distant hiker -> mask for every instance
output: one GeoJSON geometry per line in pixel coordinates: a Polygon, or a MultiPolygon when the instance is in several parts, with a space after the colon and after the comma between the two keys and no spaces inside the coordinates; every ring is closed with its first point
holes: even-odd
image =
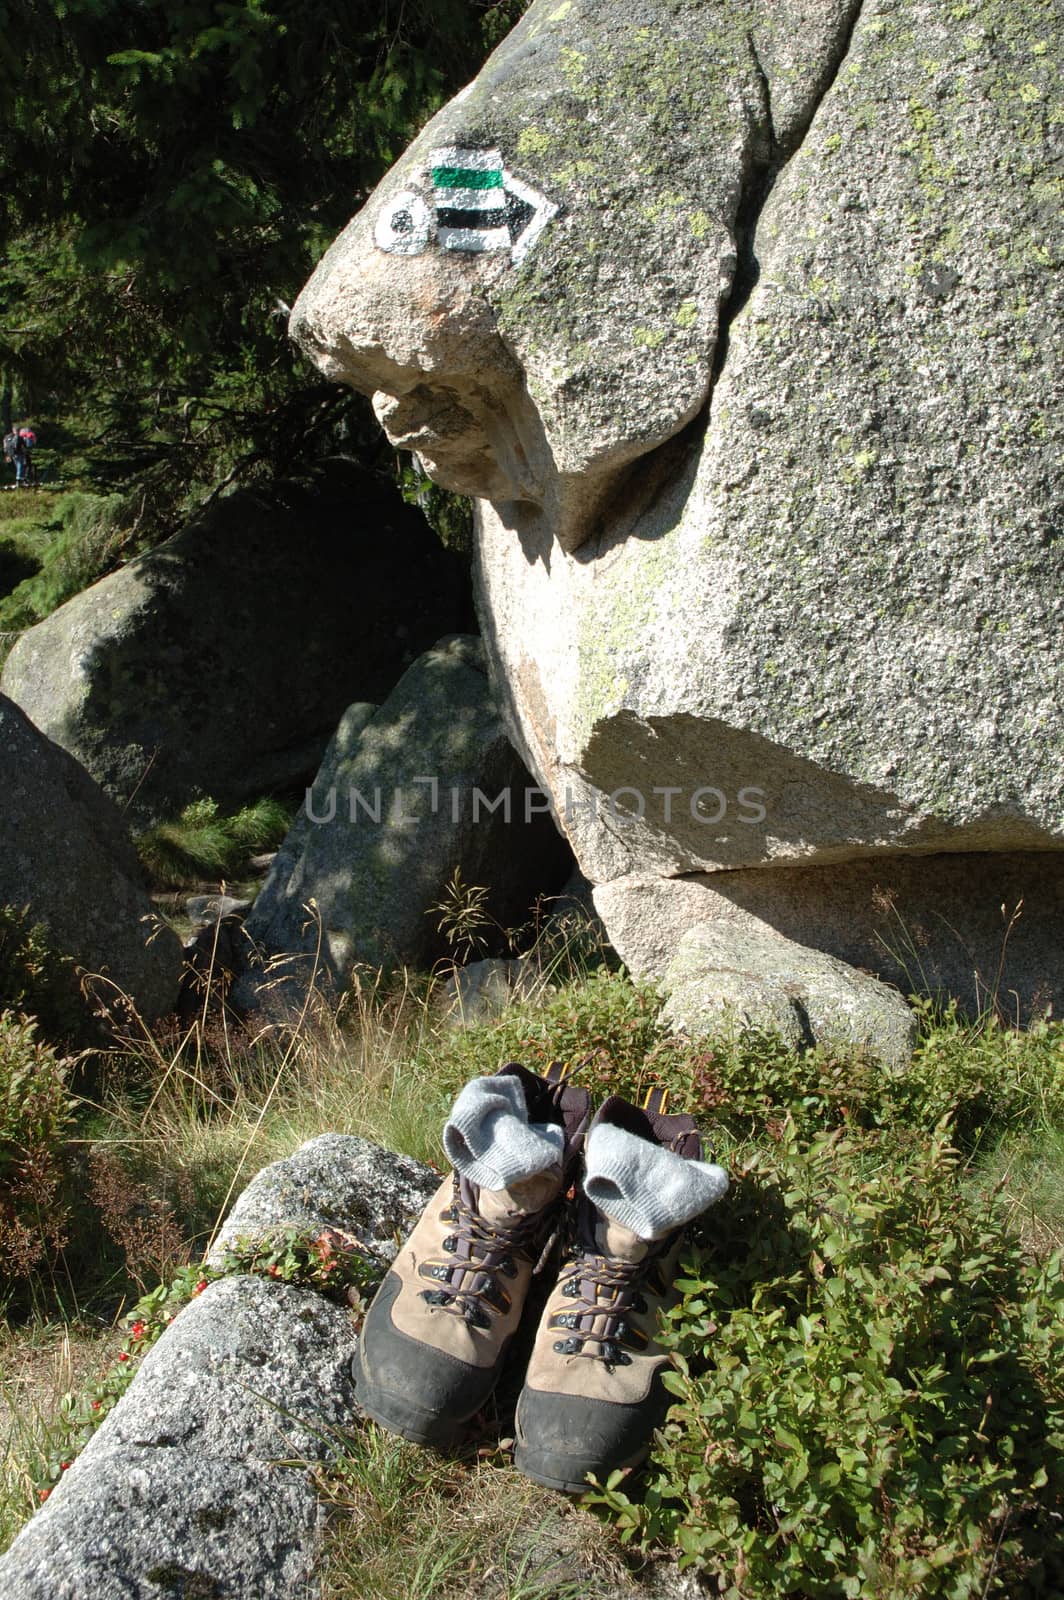
{"type": "Polygon", "coordinates": [[[37,480],[36,465],[33,459],[33,452],[36,447],[36,435],[33,429],[29,427],[21,427],[18,432],[24,448],[25,456],[25,467],[22,482],[27,486],[35,484],[37,480]]]}
{"type": "Polygon", "coordinates": [[[29,448],[19,429],[13,427],[3,439],[4,458],[14,465],[16,476],[16,488],[25,484],[29,460],[29,448]]]}

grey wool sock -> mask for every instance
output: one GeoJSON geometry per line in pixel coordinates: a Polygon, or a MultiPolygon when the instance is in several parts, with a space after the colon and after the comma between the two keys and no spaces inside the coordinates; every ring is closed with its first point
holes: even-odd
{"type": "Polygon", "coordinates": [[[551,1124],[530,1124],[522,1084],[513,1076],[478,1077],[466,1085],[458,1095],[443,1132],[443,1144],[449,1160],[460,1175],[483,1189],[499,1190],[556,1168],[560,1175],[563,1157],[564,1139],[562,1127],[551,1124]]]}
{"type": "Polygon", "coordinates": [[[687,1159],[607,1121],[591,1128],[585,1151],[585,1193],[601,1213],[646,1241],[658,1240],[695,1217],[721,1198],[728,1188],[728,1175],[716,1164],[687,1159]]]}

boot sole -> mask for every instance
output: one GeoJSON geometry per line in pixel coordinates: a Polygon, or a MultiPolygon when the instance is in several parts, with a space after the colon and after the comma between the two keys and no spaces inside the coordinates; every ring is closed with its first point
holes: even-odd
{"type": "Polygon", "coordinates": [[[576,1465],[570,1457],[528,1450],[519,1445],[514,1450],[514,1466],[523,1476],[545,1487],[572,1495],[586,1493],[592,1486],[585,1480],[590,1472],[600,1477],[611,1471],[638,1467],[646,1460],[650,1452],[649,1443],[628,1461],[610,1463],[608,1468],[597,1462],[587,1463],[580,1478],[575,1477],[576,1465]]]}
{"type": "Polygon", "coordinates": [[[402,1396],[372,1384],[362,1364],[360,1347],[356,1347],[351,1366],[357,1401],[362,1411],[371,1419],[387,1430],[415,1443],[441,1450],[455,1448],[464,1438],[469,1418],[457,1419],[447,1418],[412,1405],[402,1396]]]}

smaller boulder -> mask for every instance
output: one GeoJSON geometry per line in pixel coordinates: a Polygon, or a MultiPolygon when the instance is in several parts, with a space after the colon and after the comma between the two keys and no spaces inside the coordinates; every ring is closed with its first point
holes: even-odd
{"type": "Polygon", "coordinates": [[[332,1226],[356,1234],[368,1250],[383,1260],[393,1260],[397,1248],[396,1237],[408,1231],[439,1184],[439,1175],[421,1163],[354,1136],[331,1133],[319,1136],[302,1145],[293,1155],[264,1167],[241,1194],[214,1241],[208,1260],[216,1265],[237,1240],[257,1240],[286,1226],[310,1233],[332,1226]]]}
{"type": "Polygon", "coordinates": [[[3,668],[3,688],[48,735],[75,756],[139,826],[174,815],[198,795],[210,795],[225,809],[303,785],[316,771],[336,720],[351,701],[381,700],[406,666],[443,633],[463,625],[468,609],[467,581],[460,558],[442,547],[418,510],[403,503],[393,485],[349,461],[337,458],[314,467],[301,484],[286,482],[236,492],[207,507],[165,542],[78,594],[20,637],[3,668]]]}
{"type": "Polygon", "coordinates": [[[499,958],[476,961],[458,969],[443,982],[440,995],[441,1005],[449,1023],[458,1027],[470,1027],[496,1020],[514,1001],[538,999],[549,988],[549,976],[536,958],[531,956],[514,959],[499,958]]]}
{"type": "Polygon", "coordinates": [[[282,845],[246,924],[247,932],[269,957],[287,953],[305,956],[305,976],[326,977],[342,987],[356,964],[428,966],[448,951],[434,914],[457,870],[463,885],[489,891],[478,913],[481,928],[508,928],[523,922],[534,896],[559,888],[571,868],[571,853],[507,736],[488,682],[479,639],[456,635],[442,641],[409,668],[386,701],[354,738],[348,712],[329,746],[305,804],[282,845]]]}
{"type": "Polygon", "coordinates": [[[721,1027],[771,1031],[796,1048],[813,1045],[864,1047],[885,1069],[902,1070],[909,1064],[916,1039],[916,1018],[897,991],[841,961],[762,929],[753,918],[724,927],[703,921],[684,934],[663,979],[668,996],[661,1018],[675,1028],[697,1036],[721,1027]]]}

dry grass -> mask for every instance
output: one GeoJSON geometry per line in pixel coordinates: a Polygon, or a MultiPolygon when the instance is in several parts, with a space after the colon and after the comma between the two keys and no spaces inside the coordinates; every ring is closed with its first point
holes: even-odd
{"type": "Polygon", "coordinates": [[[1058,1251],[1064,1251],[1064,1128],[1048,1125],[1029,1132],[1006,1135],[988,1157],[983,1158],[975,1170],[973,1183],[981,1190],[997,1189],[1027,1254],[1039,1261],[1058,1251]]]}
{"type": "Polygon", "coordinates": [[[613,1532],[577,1505],[522,1478],[496,1449],[460,1460],[444,1459],[368,1424],[351,1440],[350,1449],[326,1488],[334,1518],[323,1576],[323,1600],[552,1600],[619,1600],[643,1594],[622,1558],[613,1532]]]}
{"type": "Polygon", "coordinates": [[[34,1485],[40,1474],[40,1464],[55,1454],[58,1444],[57,1424],[70,1397],[87,1386],[103,1367],[111,1330],[37,1321],[16,1329],[0,1325],[0,1550],[5,1550],[38,1503],[34,1485]]]}

